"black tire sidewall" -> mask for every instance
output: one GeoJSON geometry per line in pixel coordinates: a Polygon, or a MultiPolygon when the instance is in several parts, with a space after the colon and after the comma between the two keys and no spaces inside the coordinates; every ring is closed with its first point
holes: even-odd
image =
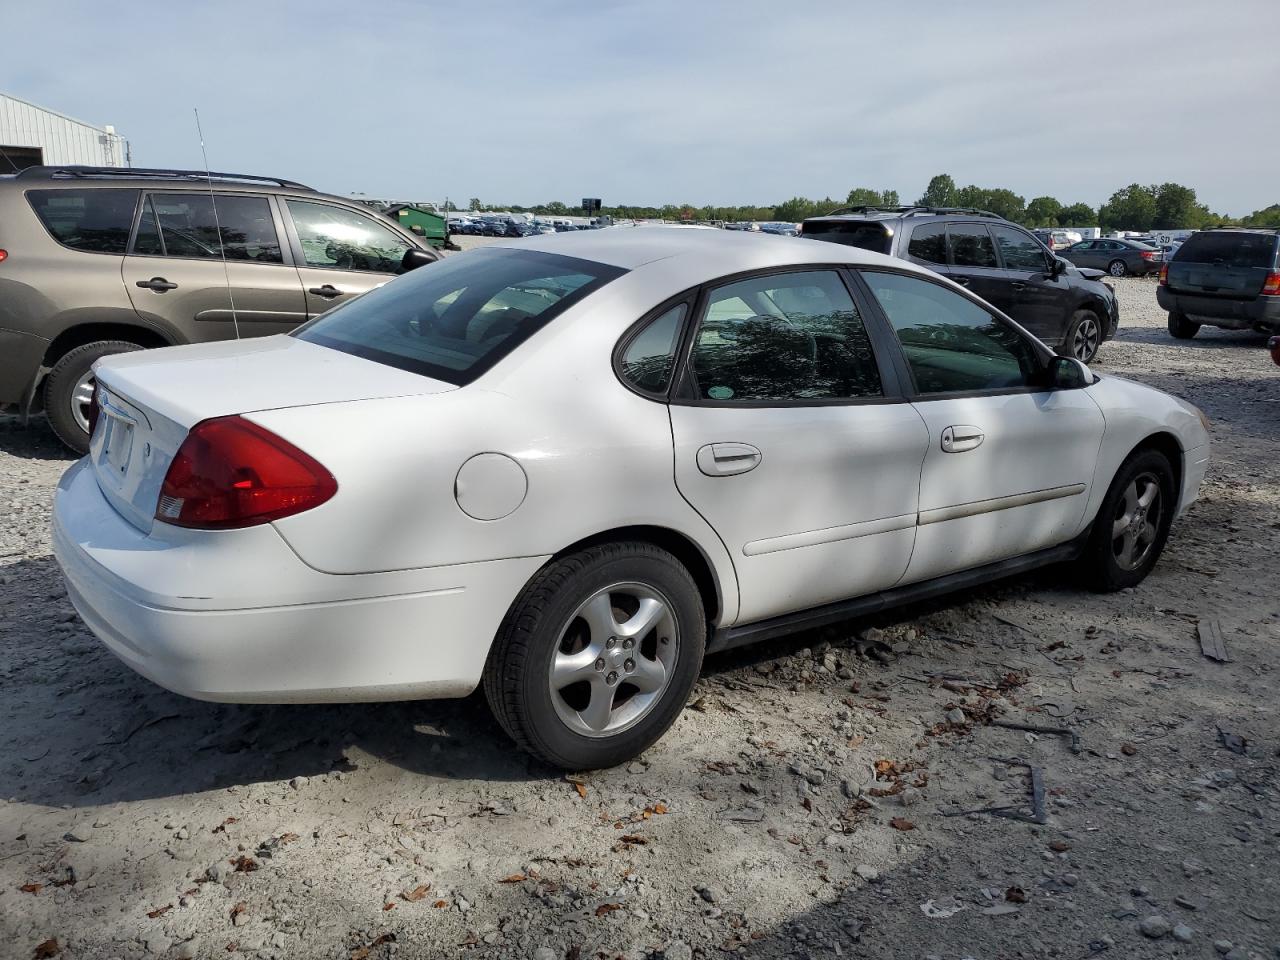
{"type": "Polygon", "coordinates": [[[1175,339],[1190,339],[1198,333],[1201,325],[1190,320],[1185,314],[1171,311],[1168,315],[1168,330],[1175,339]]]}
{"type": "Polygon", "coordinates": [[[1126,460],[1117,473],[1098,511],[1086,558],[1087,572],[1095,588],[1104,591],[1113,591],[1136,585],[1142,582],[1158,562],[1166,544],[1176,508],[1178,494],[1173,467],[1164,455],[1148,448],[1136,453],[1126,460]],[[1160,482],[1163,507],[1154,548],[1135,571],[1120,568],[1113,555],[1110,528],[1123,492],[1136,476],[1145,472],[1155,473],[1160,482]]]}
{"type": "Polygon", "coordinates": [[[674,557],[659,551],[627,551],[591,563],[572,574],[548,604],[532,612],[537,619],[530,633],[530,651],[518,683],[517,701],[538,754],[557,765],[570,769],[593,769],[613,766],[637,756],[665,733],[683,709],[699,673],[706,643],[706,624],[701,599],[693,579],[674,557]],[[670,604],[680,629],[679,649],[674,674],[660,701],[647,716],[620,734],[599,739],[582,736],[566,727],[554,708],[548,679],[551,661],[563,627],[582,601],[605,586],[626,582],[642,583],[658,591],[670,604]]]}
{"type": "Polygon", "coordinates": [[[98,359],[106,356],[143,349],[140,345],[126,341],[97,341],[74,348],[62,356],[55,364],[46,378],[43,389],[46,417],[59,440],[74,451],[82,455],[88,452],[89,436],[79,425],[70,411],[70,400],[76,384],[98,359]]]}

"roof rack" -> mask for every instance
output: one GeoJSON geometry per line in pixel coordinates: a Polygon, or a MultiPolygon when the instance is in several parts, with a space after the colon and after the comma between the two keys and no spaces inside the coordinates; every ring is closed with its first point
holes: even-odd
{"type": "Polygon", "coordinates": [[[229,182],[266,183],[286,188],[314,192],[313,188],[297,182],[285,179],[244,174],[197,170],[187,170],[152,168],[125,168],[70,165],[66,166],[29,166],[15,175],[19,178],[70,179],[117,178],[192,180],[229,182]]]}
{"type": "Polygon", "coordinates": [[[920,205],[879,206],[877,205],[862,205],[838,208],[825,216],[837,216],[851,214],[870,214],[875,213],[902,216],[961,215],[979,216],[1005,220],[1003,216],[993,212],[971,207],[936,207],[920,205]]]}

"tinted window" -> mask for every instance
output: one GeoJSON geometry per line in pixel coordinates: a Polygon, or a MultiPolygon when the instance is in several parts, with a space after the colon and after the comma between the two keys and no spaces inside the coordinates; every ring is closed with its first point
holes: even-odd
{"type": "Polygon", "coordinates": [[[27,196],[36,214],[50,234],[60,243],[79,250],[107,253],[122,254],[126,251],[139,191],[123,189],[96,189],[82,190],[63,189],[59,190],[30,190],[27,196]]]}
{"type": "Polygon", "coordinates": [[[1274,264],[1277,239],[1275,234],[1229,233],[1195,233],[1179,248],[1174,258],[1175,262],[1220,263],[1234,267],[1253,267],[1270,268],[1274,264]]]}
{"type": "Polygon", "coordinates": [[[1043,271],[1047,269],[1047,259],[1043,246],[1030,235],[1018,230],[1001,226],[992,226],[991,231],[998,246],[1003,263],[1006,269],[1043,271]]]}
{"type": "Polygon", "coordinates": [[[155,194],[150,196],[141,218],[135,252],[185,258],[221,259],[224,254],[228,260],[282,263],[281,251],[268,200],[262,197],[192,194],[155,194]]]}
{"type": "Polygon", "coordinates": [[[958,266],[989,267],[997,267],[997,262],[993,244],[985,226],[980,224],[951,224],[948,228],[953,263],[958,266]]]}
{"type": "Polygon", "coordinates": [[[1082,252],[1092,249],[1094,242],[1085,240],[1074,244],[1068,248],[1072,252],[1082,252]]]}
{"type": "Polygon", "coordinates": [[[945,228],[943,224],[931,224],[916,227],[912,232],[907,252],[912,257],[929,263],[942,264],[947,263],[945,228]]]}
{"type": "Polygon", "coordinates": [[[299,236],[307,266],[388,273],[398,273],[401,268],[401,260],[410,245],[388,227],[364,215],[334,205],[290,199],[286,202],[299,236]]]}
{"type": "Polygon", "coordinates": [[[423,267],[326,312],[293,333],[301,339],[459,385],[470,382],[509,353],[558,314],[625,270],[587,261],[527,251],[495,250],[476,250],[423,267]]]}
{"type": "Polygon", "coordinates": [[[1040,369],[1039,360],[1029,342],[973,302],[935,283],[894,274],[865,271],[863,275],[885,312],[903,348],[919,394],[938,394],[1024,387],[1034,382],[1040,369]]]}
{"type": "Polygon", "coordinates": [[[862,321],[840,277],[831,271],[774,275],[742,281],[717,288],[710,295],[692,350],[692,366],[700,398],[719,401],[798,401],[880,396],[881,386],[869,339],[862,321]]]}
{"type": "Polygon", "coordinates": [[[669,384],[681,324],[687,309],[686,304],[680,304],[662,314],[647,325],[630,341],[619,359],[623,377],[637,389],[656,394],[663,393],[669,384]]]}
{"type": "Polygon", "coordinates": [[[802,236],[856,247],[882,253],[888,253],[890,245],[889,235],[879,223],[836,221],[816,221],[803,224],[802,236]]]}

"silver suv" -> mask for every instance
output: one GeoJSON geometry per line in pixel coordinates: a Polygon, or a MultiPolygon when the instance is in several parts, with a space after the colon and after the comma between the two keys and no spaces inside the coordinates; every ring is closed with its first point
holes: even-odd
{"type": "Polygon", "coordinates": [[[58,437],[81,454],[88,448],[88,411],[93,392],[92,363],[102,356],[137,349],[286,332],[340,302],[380,285],[394,275],[439,258],[423,241],[360,203],[322,194],[295,181],[203,171],[70,167],[33,167],[0,179],[0,407],[26,417],[43,410],[58,437]]]}

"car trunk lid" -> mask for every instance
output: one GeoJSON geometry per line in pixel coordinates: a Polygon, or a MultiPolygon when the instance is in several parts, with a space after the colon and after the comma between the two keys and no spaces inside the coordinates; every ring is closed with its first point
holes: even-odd
{"type": "Polygon", "coordinates": [[[435,393],[456,389],[452,384],[400,370],[314,344],[283,336],[154,350],[115,356],[100,363],[96,371],[99,390],[100,419],[91,439],[89,455],[100,489],[114,508],[134,526],[149,533],[166,471],[191,427],[202,420],[271,409],[435,393]]]}
{"type": "Polygon", "coordinates": [[[1168,265],[1167,283],[1170,290],[1214,297],[1250,299],[1259,295],[1268,275],[1274,268],[1276,260],[1276,235],[1242,233],[1213,233],[1194,236],[1183,245],[1168,265]]]}

